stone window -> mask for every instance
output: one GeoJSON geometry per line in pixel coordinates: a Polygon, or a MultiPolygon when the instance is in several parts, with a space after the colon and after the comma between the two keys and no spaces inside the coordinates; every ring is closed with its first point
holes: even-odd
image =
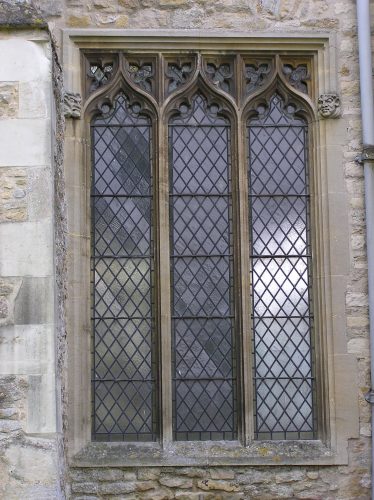
{"type": "Polygon", "coordinates": [[[293,63],[280,56],[256,59],[247,54],[207,55],[198,52],[180,57],[162,53],[150,56],[119,52],[110,56],[85,54],[87,69],[87,94],[91,97],[91,163],[92,375],[92,431],[94,440],[157,441],[161,428],[171,428],[174,441],[221,441],[241,439],[250,419],[255,439],[313,439],[316,434],[315,385],[312,346],[312,242],[310,236],[310,196],[308,154],[308,123],[312,118],[302,94],[308,95],[309,61],[293,63]],[[166,388],[169,398],[159,398],[166,388]]]}
{"type": "MultiPolygon", "coordinates": [[[[243,37],[195,39],[157,33],[154,38],[135,35],[120,37],[72,32],[64,36],[67,69],[66,82],[74,92],[74,111],[67,122],[67,180],[70,203],[71,292],[69,298],[69,455],[76,465],[99,460],[126,465],[204,463],[208,455],[210,465],[229,463],[270,463],[275,454],[284,463],[314,462],[321,464],[343,463],[346,459],[346,438],[356,432],[342,416],[354,387],[343,368],[354,361],[335,348],[340,335],[336,318],[344,319],[344,304],[339,297],[338,276],[328,255],[335,254],[343,270],[345,241],[329,237],[328,224],[342,225],[342,218],[325,208],[335,196],[333,185],[323,181],[326,175],[326,148],[334,128],[318,122],[318,94],[328,91],[320,75],[328,75],[330,49],[328,36],[295,41],[280,37],[277,44],[243,37]],[[329,303],[334,301],[334,319],[329,303]]],[[[341,178],[336,161],[329,155],[329,168],[335,171],[334,180],[341,178]]]]}

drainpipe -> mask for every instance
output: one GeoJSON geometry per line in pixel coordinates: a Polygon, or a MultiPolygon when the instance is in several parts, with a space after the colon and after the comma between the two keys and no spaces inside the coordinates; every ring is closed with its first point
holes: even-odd
{"type": "Polygon", "coordinates": [[[374,108],[372,70],[371,38],[370,19],[369,0],[357,0],[358,39],[359,45],[360,87],[361,97],[362,133],[363,151],[360,159],[364,167],[365,199],[366,221],[366,234],[368,269],[369,326],[370,340],[371,374],[371,388],[366,397],[367,401],[371,404],[372,440],[372,499],[374,500],[374,387],[374,226],[374,108]]]}

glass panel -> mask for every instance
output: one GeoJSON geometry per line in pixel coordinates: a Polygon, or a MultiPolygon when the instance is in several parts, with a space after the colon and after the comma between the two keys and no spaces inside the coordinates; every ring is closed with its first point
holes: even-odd
{"type": "Polygon", "coordinates": [[[175,440],[211,440],[236,438],[236,370],[233,328],[232,283],[232,263],[231,192],[229,158],[229,126],[226,120],[217,115],[217,106],[208,107],[204,96],[195,95],[191,109],[181,105],[181,113],[170,122],[169,142],[170,146],[171,193],[170,198],[172,278],[172,316],[174,365],[173,388],[173,429],[175,440]]]}
{"type": "Polygon", "coordinates": [[[151,198],[135,198],[101,197],[96,200],[94,206],[95,213],[94,214],[95,220],[94,237],[95,251],[98,257],[105,254],[113,254],[117,256],[126,255],[145,255],[150,253],[150,242],[151,198]]]}
{"type": "Polygon", "coordinates": [[[125,97],[120,94],[116,100],[114,109],[108,114],[95,120],[92,127],[93,153],[92,202],[92,318],[93,338],[92,385],[93,407],[92,431],[94,440],[107,440],[146,441],[156,439],[155,409],[154,348],[152,294],[153,256],[152,227],[152,181],[150,120],[129,107],[125,97]]]}
{"type": "Polygon", "coordinates": [[[309,220],[308,173],[306,158],[306,123],[292,115],[294,108],[290,106],[285,110],[281,97],[275,94],[270,101],[269,106],[259,117],[250,121],[248,125],[249,153],[249,193],[251,248],[251,268],[254,362],[255,433],[256,439],[314,439],[316,431],[314,405],[314,372],[311,340],[312,318],[310,291],[311,285],[311,266],[309,220]]]}

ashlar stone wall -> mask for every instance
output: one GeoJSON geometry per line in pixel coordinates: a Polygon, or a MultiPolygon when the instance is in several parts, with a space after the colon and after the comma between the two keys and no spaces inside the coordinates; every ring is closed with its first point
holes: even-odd
{"type": "Polygon", "coordinates": [[[50,499],[59,498],[57,447],[56,438],[55,336],[54,313],[54,218],[52,156],[52,69],[50,36],[42,30],[34,32],[0,31],[0,51],[1,55],[0,76],[0,330],[0,499],[50,499]]]}

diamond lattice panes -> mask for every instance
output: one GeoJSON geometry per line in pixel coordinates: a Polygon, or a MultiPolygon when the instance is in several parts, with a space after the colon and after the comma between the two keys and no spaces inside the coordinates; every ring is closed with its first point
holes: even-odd
{"type": "Polygon", "coordinates": [[[310,303],[310,277],[311,261],[309,235],[309,207],[308,176],[305,153],[306,149],[306,125],[304,121],[290,115],[285,109],[281,97],[275,94],[270,101],[268,109],[256,119],[250,121],[248,127],[249,157],[249,195],[251,243],[252,311],[254,367],[255,421],[255,436],[260,439],[314,438],[315,434],[313,403],[314,380],[312,370],[311,336],[312,318],[310,303]]]}
{"type": "Polygon", "coordinates": [[[93,405],[93,437],[97,440],[155,440],[155,384],[152,362],[154,338],[152,296],[153,277],[152,204],[151,132],[149,119],[135,113],[129,108],[125,97],[121,94],[117,99],[113,111],[101,118],[96,119],[92,128],[94,148],[94,165],[92,183],[92,270],[93,302],[92,306],[93,342],[93,374],[92,383],[93,405]]]}
{"type": "Polygon", "coordinates": [[[192,107],[172,120],[169,125],[171,191],[170,195],[172,278],[172,316],[174,369],[173,390],[173,418],[174,436],[176,440],[197,440],[236,439],[236,428],[235,349],[234,345],[232,291],[233,284],[232,255],[230,152],[230,123],[210,111],[203,96],[197,93],[192,101],[192,107]]]}

